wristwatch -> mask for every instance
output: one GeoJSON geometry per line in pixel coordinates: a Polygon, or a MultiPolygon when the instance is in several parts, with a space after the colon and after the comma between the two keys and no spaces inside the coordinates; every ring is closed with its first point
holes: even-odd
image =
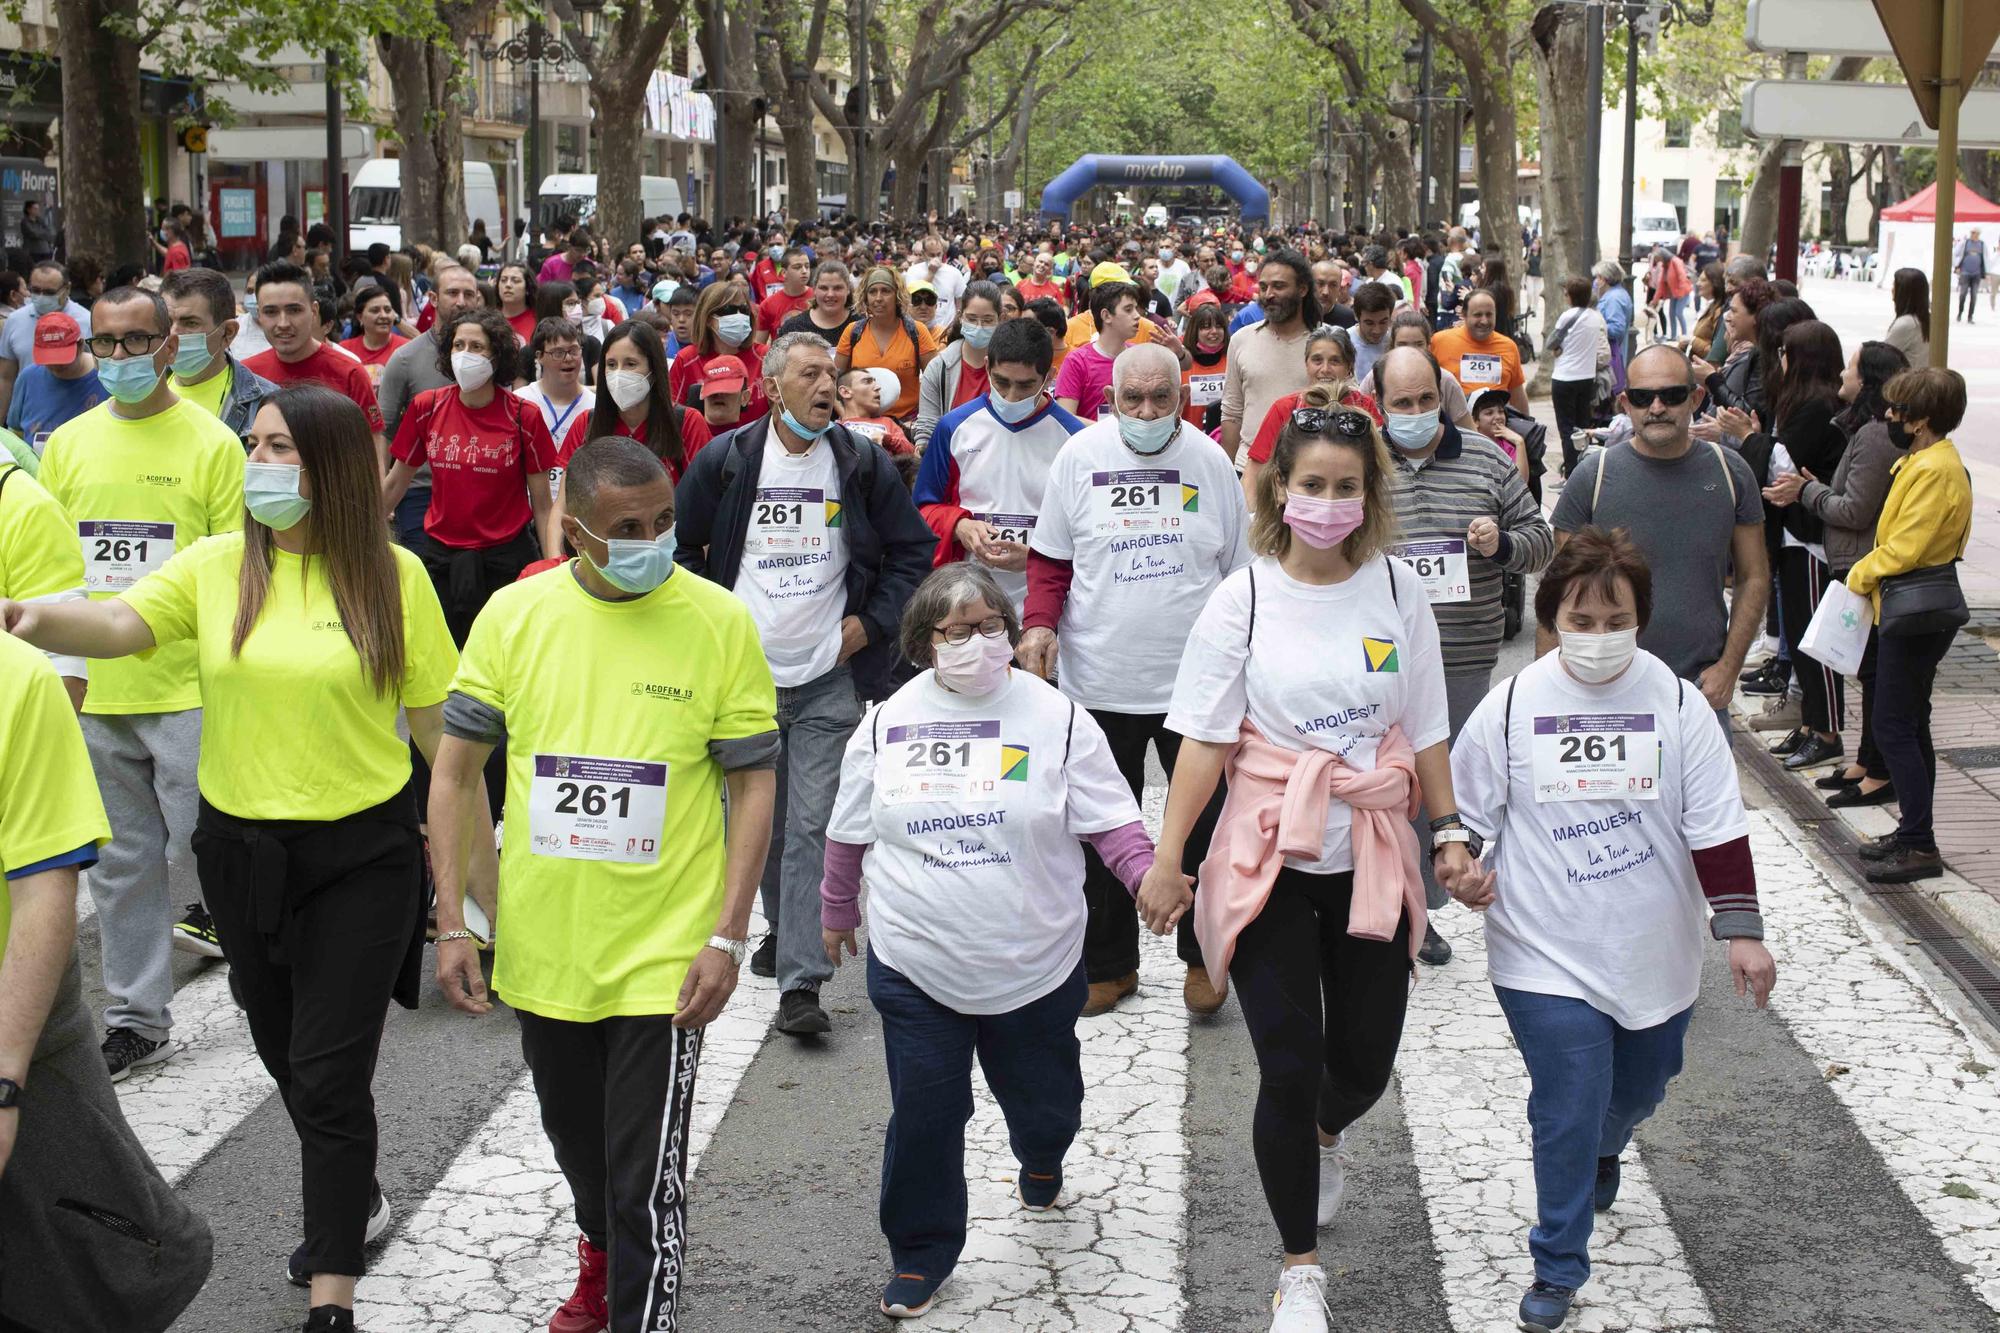
{"type": "Polygon", "coordinates": [[[1483,850],[1483,840],[1472,830],[1463,825],[1456,815],[1432,821],[1432,837],[1430,851],[1433,858],[1447,846],[1455,843],[1464,845],[1469,855],[1476,860],[1483,850]]]}
{"type": "Polygon", "coordinates": [[[718,935],[710,936],[706,947],[725,953],[730,958],[732,965],[740,968],[748,952],[747,938],[734,940],[718,935]]]}
{"type": "Polygon", "coordinates": [[[11,1109],[18,1106],[23,1090],[19,1084],[13,1080],[5,1078],[0,1078],[0,1110],[11,1109]]]}

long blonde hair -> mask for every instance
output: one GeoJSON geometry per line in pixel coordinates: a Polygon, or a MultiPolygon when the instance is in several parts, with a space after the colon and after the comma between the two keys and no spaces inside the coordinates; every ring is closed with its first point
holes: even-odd
{"type": "Polygon", "coordinates": [[[1397,532],[1393,485],[1394,465],[1382,435],[1366,412],[1340,406],[1341,385],[1322,383],[1310,385],[1299,393],[1297,407],[1321,409],[1329,414],[1328,427],[1337,412],[1350,414],[1365,424],[1366,436],[1344,434],[1328,429],[1309,433],[1288,420],[1279,433],[1269,463],[1259,475],[1256,506],[1248,541],[1254,553],[1280,558],[1289,550],[1291,531],[1283,518],[1290,476],[1301,448],[1323,443],[1352,450],[1363,458],[1363,523],[1342,542],[1342,554],[1357,568],[1391,543],[1397,532]]]}

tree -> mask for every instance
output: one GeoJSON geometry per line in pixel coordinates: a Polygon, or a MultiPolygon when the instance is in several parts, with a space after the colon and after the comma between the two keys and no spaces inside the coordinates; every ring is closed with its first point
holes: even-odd
{"type": "MultiPolygon", "coordinates": [[[[1401,106],[1382,95],[1369,75],[1360,50],[1374,51],[1391,42],[1394,35],[1389,29],[1359,31],[1362,49],[1355,47],[1356,28],[1351,11],[1338,8],[1334,0],[1288,0],[1293,19],[1311,42],[1333,56],[1345,88],[1346,104],[1368,141],[1372,168],[1379,168],[1382,178],[1382,218],[1392,222],[1418,217],[1419,191],[1409,129],[1418,116],[1413,106],[1401,106]]],[[[1370,182],[1362,181],[1365,194],[1370,182]]]]}
{"type": "Polygon", "coordinates": [[[400,223],[404,244],[426,244],[436,248],[453,247],[467,235],[468,219],[464,216],[462,104],[465,44],[472,33],[488,26],[495,0],[435,0],[433,36],[427,39],[386,32],[376,34],[375,44],[393,92],[393,122],[400,145],[400,223]]]}
{"type": "MultiPolygon", "coordinates": [[[[1741,253],[1762,258],[1776,240],[1777,217],[1786,140],[1769,140],[1762,145],[1744,210],[1739,239],[1741,253]]],[[[1866,58],[1846,57],[1828,63],[1820,79],[1846,82],[1857,78],[1869,63],[1866,58]]]]}
{"type": "Polygon", "coordinates": [[[618,244],[639,237],[641,229],[640,160],[646,95],[668,39],[681,20],[681,0],[661,0],[605,6],[595,35],[586,35],[572,0],[550,0],[550,8],[559,22],[568,45],[587,74],[589,96],[598,137],[597,207],[594,231],[618,244]]]}
{"type": "Polygon", "coordinates": [[[817,217],[819,199],[812,87],[825,43],[830,0],[814,0],[802,26],[796,8],[782,0],[765,0],[765,21],[771,38],[757,43],[755,66],[766,103],[774,109],[785,148],[787,167],[787,213],[795,220],[817,217]]]}
{"type": "MultiPolygon", "coordinates": [[[[1586,220],[1587,167],[1584,135],[1577,130],[1592,115],[1602,115],[1602,107],[1590,107],[1583,73],[1588,59],[1586,17],[1578,6],[1552,2],[1536,12],[1530,28],[1540,99],[1541,144],[1542,268],[1546,290],[1553,291],[1568,277],[1585,274],[1591,247],[1586,220]]],[[[1555,353],[1548,346],[1548,335],[1567,302],[1544,299],[1543,364],[1552,367],[1555,353]]]]}
{"type": "Polygon", "coordinates": [[[1475,176],[1481,201],[1481,251],[1503,263],[1511,279],[1519,281],[1521,233],[1514,207],[1518,174],[1518,142],[1516,97],[1511,50],[1513,28],[1511,0],[1439,0],[1449,11],[1442,11],[1429,0],[1401,0],[1404,9],[1459,60],[1475,134],[1475,176]]]}

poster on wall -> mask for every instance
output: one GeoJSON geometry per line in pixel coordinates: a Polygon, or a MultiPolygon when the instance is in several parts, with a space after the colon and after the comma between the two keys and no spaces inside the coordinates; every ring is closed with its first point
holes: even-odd
{"type": "Polygon", "coordinates": [[[10,248],[21,245],[20,222],[25,204],[30,201],[41,202],[43,218],[59,236],[62,225],[58,199],[59,170],[32,158],[0,157],[0,241],[10,248]]]}
{"type": "Polygon", "coordinates": [[[309,227],[326,220],[325,191],[307,188],[304,192],[304,224],[309,227]]]}
{"type": "Polygon", "coordinates": [[[257,193],[255,189],[224,188],[217,191],[219,207],[218,235],[225,239],[254,237],[257,232],[257,193]]]}

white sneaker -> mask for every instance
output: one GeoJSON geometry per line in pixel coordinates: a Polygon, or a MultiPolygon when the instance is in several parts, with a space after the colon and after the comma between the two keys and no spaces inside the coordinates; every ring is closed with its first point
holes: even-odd
{"type": "Polygon", "coordinates": [[[1325,1274],[1319,1265],[1298,1265],[1283,1269],[1273,1301],[1273,1317],[1269,1333],[1328,1333],[1330,1309],[1325,1302],[1325,1274]]]}
{"type": "Polygon", "coordinates": [[[1317,1222],[1319,1227],[1326,1227],[1332,1223],[1340,1207],[1344,1194],[1346,1168],[1352,1164],[1353,1157],[1345,1151],[1345,1133],[1343,1132],[1333,1145],[1320,1147],[1317,1222]]]}

